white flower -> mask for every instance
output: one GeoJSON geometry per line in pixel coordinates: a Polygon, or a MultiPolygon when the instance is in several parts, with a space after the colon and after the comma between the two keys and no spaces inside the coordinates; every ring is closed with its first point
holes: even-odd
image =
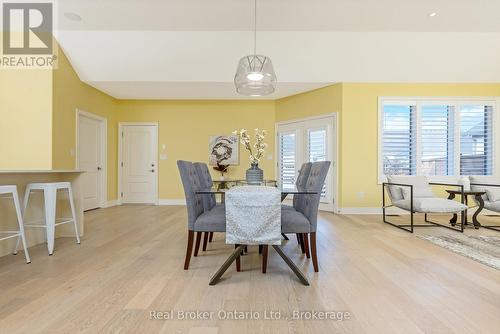
{"type": "Polygon", "coordinates": [[[249,153],[249,158],[252,163],[259,163],[261,157],[264,155],[265,149],[268,145],[264,141],[266,133],[266,130],[261,130],[258,128],[254,129],[256,142],[252,145],[250,136],[248,134],[246,129],[242,129],[239,131],[233,131],[233,135],[238,135],[241,143],[249,153]],[[256,150],[256,154],[253,153],[252,146],[256,150]]]}

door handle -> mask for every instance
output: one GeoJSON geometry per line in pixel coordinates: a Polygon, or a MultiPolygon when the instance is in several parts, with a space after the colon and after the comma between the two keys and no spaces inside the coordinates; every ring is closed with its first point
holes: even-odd
{"type": "Polygon", "coordinates": [[[99,165],[97,168],[98,171],[102,170],[102,169],[99,165]]]}
{"type": "Polygon", "coordinates": [[[153,173],[156,171],[153,169],[149,170],[153,173]]]}

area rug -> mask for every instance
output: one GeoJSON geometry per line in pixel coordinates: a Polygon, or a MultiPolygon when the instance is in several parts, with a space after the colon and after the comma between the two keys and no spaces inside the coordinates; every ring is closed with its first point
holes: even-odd
{"type": "Polygon", "coordinates": [[[437,245],[469,258],[476,261],[499,270],[500,270],[500,237],[494,236],[476,236],[458,235],[459,234],[451,236],[440,236],[420,235],[419,238],[427,240],[437,245]]]}

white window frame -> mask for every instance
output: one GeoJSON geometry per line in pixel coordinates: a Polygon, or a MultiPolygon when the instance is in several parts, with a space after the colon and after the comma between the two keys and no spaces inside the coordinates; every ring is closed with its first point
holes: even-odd
{"type": "MultiPolygon", "coordinates": [[[[500,135],[500,112],[496,109],[500,104],[500,97],[403,97],[381,96],[378,99],[378,148],[377,156],[378,162],[378,185],[388,181],[383,172],[383,161],[382,157],[383,151],[383,119],[384,105],[389,104],[414,104],[416,107],[417,130],[420,128],[421,112],[420,112],[422,104],[443,104],[454,106],[456,112],[459,110],[460,106],[470,104],[491,104],[493,107],[492,142],[494,145],[492,153],[493,166],[492,175],[498,177],[500,158],[500,145],[496,143],[500,135]]],[[[429,176],[430,182],[456,182],[460,177],[460,163],[454,163],[455,175],[441,176],[429,176]]],[[[460,161],[458,158],[460,153],[460,133],[459,126],[455,126],[455,141],[454,145],[455,162],[460,161]]],[[[421,138],[418,135],[416,141],[417,149],[417,156],[420,157],[421,138]]],[[[460,125],[460,114],[457,112],[455,116],[455,122],[460,125]]],[[[420,165],[417,161],[416,170],[416,175],[420,175],[420,165]]]]}

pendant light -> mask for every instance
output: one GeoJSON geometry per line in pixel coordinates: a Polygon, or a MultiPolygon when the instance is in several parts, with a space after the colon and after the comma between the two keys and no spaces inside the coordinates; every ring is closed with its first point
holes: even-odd
{"type": "Polygon", "coordinates": [[[257,55],[256,49],[257,13],[257,0],[254,0],[254,9],[255,13],[254,18],[254,54],[242,57],[239,61],[236,73],[234,79],[236,90],[239,94],[250,96],[262,96],[274,93],[277,80],[271,60],[269,57],[262,55],[257,55]]]}

